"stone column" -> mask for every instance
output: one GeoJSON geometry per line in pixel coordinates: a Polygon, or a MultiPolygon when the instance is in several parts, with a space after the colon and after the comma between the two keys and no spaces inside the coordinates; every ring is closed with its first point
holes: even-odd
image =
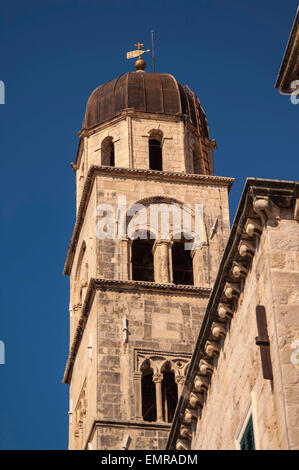
{"type": "Polygon", "coordinates": [[[205,245],[200,248],[196,250],[191,250],[191,255],[193,263],[193,272],[194,286],[210,287],[209,279],[208,264],[206,259],[207,255],[208,246],[205,245]]]}
{"type": "Polygon", "coordinates": [[[180,397],[184,383],[185,383],[185,376],[182,376],[178,375],[175,377],[175,381],[177,385],[178,389],[178,398],[180,397]]]}
{"type": "Polygon", "coordinates": [[[162,386],[163,374],[154,374],[153,377],[153,382],[155,383],[156,389],[156,406],[157,422],[163,422],[163,417],[162,398],[162,386]]]}
{"type": "Polygon", "coordinates": [[[142,378],[142,372],[135,372],[133,377],[134,381],[135,399],[135,419],[137,420],[141,420],[143,419],[142,410],[142,388],[141,384],[142,378]]]}
{"type": "Polygon", "coordinates": [[[153,247],[154,267],[155,278],[155,282],[160,283],[170,283],[170,274],[169,253],[169,249],[170,241],[166,240],[156,240],[153,247]]]}

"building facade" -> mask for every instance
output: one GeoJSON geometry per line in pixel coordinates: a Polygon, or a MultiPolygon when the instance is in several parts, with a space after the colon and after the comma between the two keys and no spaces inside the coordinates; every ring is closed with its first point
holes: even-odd
{"type": "Polygon", "coordinates": [[[281,94],[290,94],[295,92],[296,97],[298,95],[299,83],[299,9],[298,7],[296,14],[287,45],[276,81],[275,86],[281,94]]]}
{"type": "Polygon", "coordinates": [[[248,179],[245,187],[211,295],[180,399],[176,411],[167,445],[168,449],[193,449],[232,450],[236,449],[287,450],[299,449],[299,302],[299,183],[279,181],[248,179]]]}
{"type": "Polygon", "coordinates": [[[211,140],[205,114],[196,97],[169,74],[148,73],[141,70],[128,73],[97,88],[91,95],[88,101],[76,158],[72,166],[76,174],[77,202],[76,221],[67,256],[64,273],[70,276],[70,349],[63,382],[69,383],[69,449],[164,449],[177,403],[185,380],[197,334],[201,324],[229,232],[228,192],[234,179],[214,176],[213,153],[215,141],[211,140]]]}

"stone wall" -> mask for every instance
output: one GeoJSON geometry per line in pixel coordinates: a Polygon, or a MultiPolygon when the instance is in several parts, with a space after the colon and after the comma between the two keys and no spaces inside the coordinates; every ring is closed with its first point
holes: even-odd
{"type": "MultiPolygon", "coordinates": [[[[103,165],[101,154],[102,144],[105,138],[109,137],[113,139],[115,154],[115,167],[149,169],[149,140],[151,133],[158,131],[162,137],[163,171],[194,173],[193,152],[200,152],[200,163],[202,159],[198,137],[193,127],[185,124],[179,118],[175,119],[159,115],[139,115],[135,113],[125,114],[121,117],[102,125],[98,128],[87,133],[82,137],[75,166],[76,171],[77,209],[81,199],[82,192],[90,165],[103,165]]],[[[201,139],[201,146],[208,174],[213,174],[213,158],[211,142],[207,138],[201,139]]]]}
{"type": "MultiPolygon", "coordinates": [[[[97,416],[99,420],[112,420],[122,422],[127,421],[131,424],[123,429],[131,435],[131,427],[133,423],[140,423],[141,385],[140,367],[146,357],[159,357],[161,365],[166,359],[176,360],[181,358],[188,363],[196,335],[201,324],[207,300],[207,296],[185,294],[177,292],[171,293],[156,292],[154,288],[144,291],[135,287],[126,292],[123,288],[114,288],[98,292],[96,297],[98,317],[98,378],[97,401],[98,405],[97,416]],[[123,341],[123,317],[128,319],[128,342],[123,341]]],[[[161,431],[154,430],[156,425],[159,430],[159,424],[151,423],[153,431],[144,431],[140,425],[134,431],[137,446],[144,449],[157,448],[158,442],[147,438],[149,437],[161,438],[161,431]]],[[[109,449],[120,448],[121,443],[119,439],[116,446],[104,447],[109,449]]],[[[163,431],[163,437],[167,438],[167,434],[163,431]]],[[[102,431],[102,427],[98,432],[99,436],[102,431]]]]}
{"type": "Polygon", "coordinates": [[[293,220],[293,209],[280,209],[278,217],[268,219],[262,233],[261,238],[256,240],[257,244],[254,257],[226,336],[222,342],[222,346],[218,360],[215,359],[215,366],[206,400],[196,427],[193,431],[192,449],[238,449],[247,418],[252,414],[256,449],[299,449],[299,365],[291,362],[292,343],[299,338],[299,327],[298,318],[299,300],[298,296],[299,274],[298,260],[299,240],[298,222],[293,220]],[[254,341],[258,334],[256,320],[256,304],[265,306],[267,318],[273,376],[273,382],[263,378],[259,348],[254,341]]]}
{"type": "MultiPolygon", "coordinates": [[[[176,371],[182,373],[177,382],[179,390],[189,361],[195,339],[200,327],[208,298],[229,231],[228,193],[232,179],[209,177],[193,177],[186,174],[193,171],[193,151],[198,142],[198,137],[191,128],[178,117],[147,115],[126,112],[114,120],[82,134],[77,159],[73,167],[76,171],[77,185],[77,219],[68,254],[65,273],[70,275],[70,351],[64,379],[70,386],[70,427],[69,448],[74,449],[91,447],[102,449],[120,449],[127,432],[132,438],[131,448],[164,448],[170,425],[162,422],[150,423],[143,421],[141,409],[141,362],[149,359],[161,374],[163,361],[170,361],[176,371]],[[195,287],[176,287],[172,284],[171,247],[174,228],[171,222],[168,240],[161,240],[160,227],[155,235],[158,241],[155,247],[155,282],[152,286],[132,280],[132,242],[127,230],[119,236],[118,205],[120,197],[126,197],[126,210],[137,202],[149,209],[152,204],[175,204],[179,207],[190,204],[193,222],[196,204],[203,204],[203,244],[192,251],[195,287]],[[149,139],[153,131],[162,135],[163,172],[149,171],[149,139]],[[103,214],[98,213],[101,204],[110,204],[114,212],[112,220],[113,237],[100,239],[96,230],[103,214]],[[101,148],[103,140],[108,137],[113,138],[115,153],[115,167],[102,167],[101,148]],[[127,323],[127,341],[124,340],[124,317],[127,323]]],[[[203,145],[205,155],[212,159],[212,151],[208,140],[203,145]]],[[[139,229],[151,228],[148,223],[139,229]]]]}
{"type": "MultiPolygon", "coordinates": [[[[117,218],[118,206],[118,200],[119,196],[126,196],[127,208],[138,202],[146,206],[150,204],[190,204],[193,211],[196,204],[203,204],[203,230],[204,244],[194,261],[196,264],[197,280],[196,284],[203,287],[210,287],[216,275],[218,265],[222,255],[229,230],[228,191],[227,185],[219,183],[213,184],[212,179],[209,185],[198,182],[169,181],[163,176],[158,180],[145,175],[137,178],[133,176],[124,178],[117,175],[101,175],[96,178],[97,192],[97,205],[108,203],[113,206],[115,215],[117,218]],[[211,237],[211,232],[217,218],[217,232],[211,237]]],[[[116,240],[97,240],[97,277],[102,277],[108,279],[130,279],[130,249],[126,243],[126,236],[116,240]]]]}

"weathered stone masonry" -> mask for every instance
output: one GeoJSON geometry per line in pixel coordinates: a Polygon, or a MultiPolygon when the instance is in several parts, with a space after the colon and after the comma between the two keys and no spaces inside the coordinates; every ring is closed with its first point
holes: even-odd
{"type": "MultiPolygon", "coordinates": [[[[105,85],[93,94],[88,104],[77,155],[73,168],[76,173],[77,191],[77,217],[66,260],[65,273],[70,275],[70,351],[63,382],[70,384],[70,402],[69,449],[141,449],[164,449],[175,404],[175,394],[181,393],[196,335],[200,327],[207,302],[229,231],[228,192],[234,179],[213,176],[212,150],[217,146],[210,139],[204,111],[199,108],[203,156],[199,154],[199,144],[191,100],[174,78],[165,74],[148,74],[141,80],[138,74],[121,77],[116,83],[105,85]],[[96,228],[99,218],[97,209],[100,204],[110,203],[116,214],[119,196],[125,196],[128,207],[140,202],[148,211],[152,205],[174,204],[178,206],[202,204],[204,208],[204,222],[203,245],[192,250],[193,285],[174,285],[173,271],[175,262],[172,253],[175,239],[171,223],[169,239],[162,239],[160,232],[156,233],[152,251],[154,262],[154,283],[133,279],[132,254],[133,242],[128,231],[120,238],[100,239],[96,237],[96,228]],[[152,169],[150,162],[150,139],[154,139],[161,155],[162,170],[152,169]],[[119,87],[127,81],[136,83],[133,88],[119,87]],[[138,81],[142,94],[137,94],[135,86],[138,81]],[[138,101],[137,96],[144,96],[145,102],[138,101]],[[152,85],[159,92],[152,94],[152,85]],[[119,100],[120,93],[128,93],[119,100]],[[203,176],[203,162],[207,167],[203,176]]],[[[147,225],[143,230],[151,230],[147,225]]]]}

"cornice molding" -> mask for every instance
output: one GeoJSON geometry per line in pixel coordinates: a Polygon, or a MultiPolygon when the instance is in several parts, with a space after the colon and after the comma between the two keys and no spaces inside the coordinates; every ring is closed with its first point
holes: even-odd
{"type": "Polygon", "coordinates": [[[275,87],[279,89],[280,93],[284,93],[289,94],[295,90],[290,88],[291,82],[294,80],[299,80],[299,63],[298,59],[299,43],[299,8],[298,8],[288,41],[278,75],[275,85],[275,87]]]}
{"type": "Polygon", "coordinates": [[[182,292],[183,294],[188,295],[199,294],[203,296],[209,296],[212,289],[203,287],[188,285],[165,284],[152,282],[139,281],[131,280],[110,280],[99,278],[91,278],[90,284],[96,289],[122,290],[135,290],[133,291],[141,290],[152,291],[155,293],[163,292],[170,293],[178,293],[182,292]]]}
{"type": "Polygon", "coordinates": [[[75,253],[76,246],[78,241],[89,199],[93,185],[96,176],[111,176],[116,178],[121,177],[136,179],[156,180],[166,182],[170,181],[177,183],[196,184],[226,186],[230,189],[234,181],[234,178],[221,177],[215,176],[209,176],[193,174],[186,174],[175,172],[167,172],[154,170],[111,167],[92,165],[89,170],[83,190],[74,228],[70,243],[69,244],[66,260],[63,273],[66,275],[70,274],[75,253]]]}
{"type": "Polygon", "coordinates": [[[279,224],[280,216],[280,209],[294,208],[294,220],[296,212],[296,202],[299,196],[299,183],[295,182],[272,180],[265,180],[249,178],[246,182],[235,218],[209,301],[190,364],[183,389],[176,410],[166,449],[190,449],[191,435],[186,439],[185,428],[200,419],[197,407],[204,407],[206,394],[199,390],[195,382],[203,377],[208,379],[205,384],[209,384],[213,370],[213,359],[221,354],[221,340],[224,342],[228,325],[228,319],[232,319],[237,308],[240,294],[255,255],[257,247],[256,239],[261,237],[269,219],[279,224]]]}

